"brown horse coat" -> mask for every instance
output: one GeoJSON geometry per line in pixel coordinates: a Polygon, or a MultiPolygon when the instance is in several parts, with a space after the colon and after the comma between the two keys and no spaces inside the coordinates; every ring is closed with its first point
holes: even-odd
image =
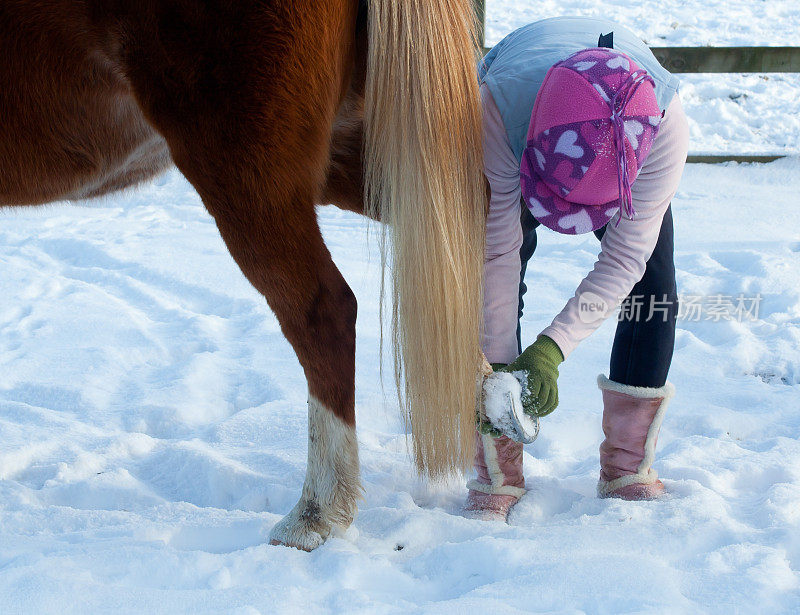
{"type": "MultiPolygon", "coordinates": [[[[415,177],[431,176],[439,187],[451,182],[454,198],[467,194],[458,210],[480,212],[483,199],[471,187],[480,171],[478,101],[469,41],[471,6],[468,0],[370,0],[370,10],[379,14],[369,25],[366,4],[355,0],[4,0],[0,5],[0,208],[92,197],[137,184],[175,164],[197,190],[243,274],[267,300],[298,356],[309,384],[309,470],[300,503],[273,532],[274,541],[309,549],[323,542],[333,525],[346,526],[352,520],[359,491],[354,402],[356,299],[325,248],[316,219],[315,203],[331,202],[356,211],[365,211],[363,147],[370,144],[375,161],[366,165],[376,195],[398,180],[389,166],[432,140],[430,127],[444,122],[446,106],[434,97],[432,78],[397,75],[385,92],[365,91],[365,83],[406,64],[409,52],[421,42],[430,43],[417,52],[452,90],[453,137],[437,135],[449,160],[411,167],[415,177]],[[420,127],[407,132],[414,146],[383,142],[375,126],[366,138],[362,119],[365,95],[373,114],[397,106],[400,120],[410,105],[420,127]],[[368,29],[389,41],[369,57],[368,29]],[[404,89],[420,93],[420,103],[397,100],[404,89]],[[434,44],[448,45],[438,58],[432,51],[434,44]],[[412,25],[422,32],[412,41],[412,25]]],[[[468,460],[470,451],[458,449],[470,420],[470,367],[477,354],[478,322],[468,301],[462,300],[433,320],[430,336],[442,377],[417,394],[420,378],[409,378],[405,386],[413,405],[423,401],[428,417],[438,420],[442,455],[428,442],[418,446],[420,467],[436,475],[468,460]],[[448,409],[447,420],[435,419],[436,404],[448,409]]],[[[478,216],[471,212],[425,244],[431,248],[475,244],[475,252],[447,263],[432,254],[429,274],[422,270],[420,283],[429,280],[431,288],[460,288],[468,298],[478,293],[480,238],[478,216]],[[473,234],[456,241],[460,226],[473,234]]],[[[420,192],[398,191],[407,202],[421,201],[424,216],[413,219],[399,203],[395,227],[426,230],[445,207],[456,210],[424,185],[420,192]]],[[[419,340],[403,356],[423,356],[419,340]]],[[[377,207],[370,214],[383,217],[387,209],[377,207]]],[[[424,443],[421,422],[415,440],[424,443]]]]}

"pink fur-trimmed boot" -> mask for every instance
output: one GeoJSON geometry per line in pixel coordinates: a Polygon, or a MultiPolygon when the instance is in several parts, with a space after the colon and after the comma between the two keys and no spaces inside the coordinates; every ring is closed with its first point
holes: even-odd
{"type": "Polygon", "coordinates": [[[659,432],[669,400],[674,396],[675,388],[670,382],[659,388],[636,387],[620,384],[600,375],[597,383],[602,392],[604,405],[602,425],[606,437],[600,448],[601,471],[598,486],[599,498],[613,497],[629,500],[653,500],[665,493],[664,486],[652,466],[659,432]]]}
{"type": "Polygon", "coordinates": [[[496,438],[476,431],[476,446],[475,467],[477,474],[477,479],[468,482],[469,493],[464,510],[469,518],[491,521],[506,521],[511,508],[525,492],[522,463],[523,453],[523,445],[503,436],[496,438]]]}

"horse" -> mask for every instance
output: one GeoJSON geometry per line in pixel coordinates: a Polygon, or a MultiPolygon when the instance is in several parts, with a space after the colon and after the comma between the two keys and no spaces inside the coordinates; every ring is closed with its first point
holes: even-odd
{"type": "Polygon", "coordinates": [[[471,0],[3,0],[0,9],[0,208],[93,198],[136,185],[175,165],[196,189],[241,271],[267,302],[296,353],[308,383],[308,470],[297,506],[271,529],[269,542],[311,551],[353,520],[361,493],[354,403],[356,299],[323,243],[316,217],[316,204],[333,204],[383,221],[382,260],[392,268],[379,292],[391,298],[394,379],[413,444],[413,457],[420,473],[435,480],[468,465],[473,451],[477,373],[480,369],[481,285],[486,192],[482,168],[480,106],[475,69],[478,50],[471,0]]]}

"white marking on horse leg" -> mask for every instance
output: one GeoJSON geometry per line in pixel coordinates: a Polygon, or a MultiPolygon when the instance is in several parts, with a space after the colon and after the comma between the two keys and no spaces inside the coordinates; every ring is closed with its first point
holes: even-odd
{"type": "Polygon", "coordinates": [[[359,476],[358,450],[355,429],[342,421],[318,400],[310,395],[308,404],[309,410],[309,436],[307,474],[300,500],[290,513],[279,522],[270,533],[270,544],[281,544],[309,551],[321,545],[329,536],[334,525],[345,530],[351,523],[357,510],[356,500],[360,497],[361,487],[359,476]]]}

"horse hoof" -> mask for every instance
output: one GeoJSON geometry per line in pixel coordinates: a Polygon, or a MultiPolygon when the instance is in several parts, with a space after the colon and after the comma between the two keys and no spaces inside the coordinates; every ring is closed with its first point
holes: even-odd
{"type": "Polygon", "coordinates": [[[299,549],[303,551],[310,552],[325,543],[325,538],[316,531],[301,527],[293,528],[282,528],[280,529],[276,526],[270,534],[269,544],[275,546],[282,546],[299,549]]]}
{"type": "Polygon", "coordinates": [[[319,542],[316,546],[312,546],[297,544],[293,544],[281,541],[277,539],[273,538],[269,540],[269,545],[274,546],[281,546],[290,548],[294,548],[302,551],[309,552],[313,551],[316,547],[321,545],[324,542],[318,534],[319,542]]]}
{"type": "Polygon", "coordinates": [[[309,552],[322,545],[330,534],[332,527],[323,521],[319,512],[313,504],[300,502],[296,505],[294,509],[273,527],[270,533],[269,540],[270,545],[286,546],[309,552]]]}

